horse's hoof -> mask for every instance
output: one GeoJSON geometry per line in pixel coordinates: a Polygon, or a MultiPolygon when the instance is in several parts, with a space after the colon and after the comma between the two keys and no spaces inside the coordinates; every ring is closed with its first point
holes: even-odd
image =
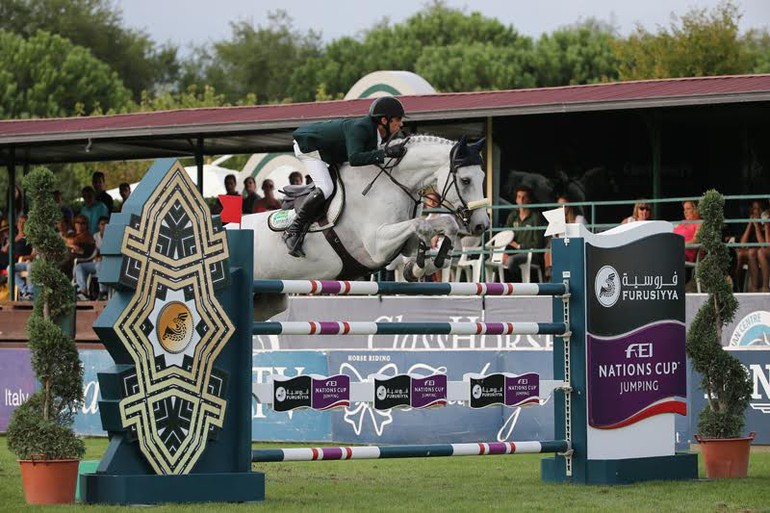
{"type": "Polygon", "coordinates": [[[291,256],[299,258],[302,258],[306,256],[302,249],[298,247],[297,247],[290,249],[289,254],[291,256]]]}

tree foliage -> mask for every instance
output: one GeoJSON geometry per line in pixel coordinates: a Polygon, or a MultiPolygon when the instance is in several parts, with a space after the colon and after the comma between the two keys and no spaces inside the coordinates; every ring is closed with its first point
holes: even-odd
{"type": "Polygon", "coordinates": [[[43,168],[37,168],[24,178],[24,185],[32,204],[26,229],[28,239],[40,256],[32,264],[30,279],[35,288],[35,307],[27,325],[32,366],[41,388],[14,412],[9,422],[7,435],[9,447],[20,459],[29,459],[41,455],[46,459],[80,458],[84,453],[84,444],[72,431],[71,426],[76,409],[82,401],[82,384],[83,370],[74,341],[64,333],[56,320],[71,313],[74,308],[73,290],[69,280],[58,267],[65,254],[65,244],[54,227],[62,213],[52,197],[57,184],[52,172],[43,168]]]}
{"type": "Polygon", "coordinates": [[[131,90],[134,99],[138,101],[143,90],[156,90],[159,85],[167,84],[176,80],[179,69],[177,49],[170,45],[156,45],[146,33],[123,26],[122,12],[109,0],[3,0],[0,4],[0,28],[31,39],[39,30],[57,34],[77,45],[88,49],[97,59],[105,63],[118,73],[126,87],[131,90]]]}
{"type": "Polygon", "coordinates": [[[696,272],[702,285],[710,294],[695,316],[687,334],[686,349],[695,369],[701,376],[701,387],[707,397],[707,405],[699,416],[699,430],[704,437],[731,438],[740,436],[745,423],[744,412],[750,401],[752,390],[750,378],[738,360],[722,347],[722,331],[727,324],[733,321],[738,304],[728,280],[730,268],[730,259],[727,247],[722,240],[722,227],[724,220],[724,197],[715,190],[708,190],[698,205],[703,221],[698,231],[698,239],[705,255],[701,260],[696,272]]]}
{"type": "Polygon", "coordinates": [[[580,23],[558,29],[550,34],[543,34],[538,41],[535,48],[533,65],[538,87],[587,84],[618,79],[618,60],[613,47],[613,43],[617,37],[615,27],[596,19],[589,19],[580,23]]]}
{"type": "Polygon", "coordinates": [[[630,80],[725,75],[747,73],[751,68],[751,56],[739,34],[740,10],[730,1],[720,3],[711,11],[695,8],[680,18],[674,15],[668,28],[661,27],[657,33],[650,33],[640,26],[625,40],[618,41],[615,47],[620,61],[618,70],[621,80],[630,80]]]}
{"type": "Polygon", "coordinates": [[[232,36],[229,40],[214,42],[212,50],[199,49],[193,63],[187,66],[184,81],[185,85],[204,83],[215,88],[228,103],[238,103],[250,97],[258,103],[270,103],[284,100],[291,75],[309,56],[318,52],[319,38],[313,31],[303,34],[294,29],[292,20],[285,11],[280,10],[269,14],[266,26],[255,26],[252,22],[240,21],[231,23],[232,36]]]}
{"type": "Polygon", "coordinates": [[[116,73],[84,48],[74,45],[63,37],[45,32],[38,32],[27,39],[15,33],[0,30],[0,118],[56,117],[89,113],[96,111],[124,111],[130,102],[130,93],[123,85],[116,73]]]}

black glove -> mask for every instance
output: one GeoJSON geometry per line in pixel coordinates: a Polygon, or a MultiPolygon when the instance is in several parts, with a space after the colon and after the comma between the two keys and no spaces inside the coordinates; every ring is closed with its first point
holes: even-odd
{"type": "Polygon", "coordinates": [[[406,152],[405,147],[401,144],[392,144],[384,147],[384,153],[385,157],[392,158],[400,158],[404,156],[406,152]]]}

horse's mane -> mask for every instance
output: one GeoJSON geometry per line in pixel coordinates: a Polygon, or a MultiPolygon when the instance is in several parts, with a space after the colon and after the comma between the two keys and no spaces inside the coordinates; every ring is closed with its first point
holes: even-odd
{"type": "Polygon", "coordinates": [[[406,144],[408,146],[412,144],[424,144],[429,143],[438,144],[453,145],[455,142],[445,138],[439,136],[428,134],[422,134],[418,135],[414,135],[409,138],[406,144]]]}

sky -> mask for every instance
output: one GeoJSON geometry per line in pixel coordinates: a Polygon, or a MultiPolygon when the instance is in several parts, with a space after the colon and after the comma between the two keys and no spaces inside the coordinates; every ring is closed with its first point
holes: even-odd
{"type": "MultiPolygon", "coordinates": [[[[284,9],[294,21],[294,26],[302,32],[312,29],[320,33],[325,42],[344,36],[354,36],[387,16],[392,23],[400,23],[426,6],[429,2],[418,0],[321,0],[116,0],[117,6],[122,9],[124,21],[130,27],[144,30],[158,43],[173,42],[186,54],[192,46],[229,38],[231,21],[246,20],[257,26],[264,26],[268,12],[284,9]]],[[[660,25],[668,26],[672,13],[683,15],[692,7],[711,9],[718,4],[718,0],[645,0],[639,1],[619,0],[446,0],[444,4],[468,12],[477,11],[488,17],[497,19],[507,25],[512,25],[520,32],[534,37],[590,17],[612,22],[626,36],[638,22],[652,32],[660,25]]],[[[770,0],[735,0],[743,13],[741,29],[764,27],[770,27],[770,0]]]]}

